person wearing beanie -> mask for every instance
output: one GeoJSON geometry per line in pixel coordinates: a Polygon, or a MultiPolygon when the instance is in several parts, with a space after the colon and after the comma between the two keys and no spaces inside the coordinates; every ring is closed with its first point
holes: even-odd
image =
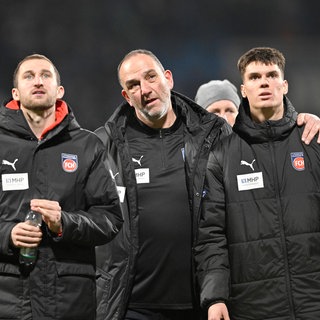
{"type": "Polygon", "coordinates": [[[237,92],[237,88],[230,81],[226,80],[212,80],[207,83],[203,84],[198,88],[197,93],[195,98],[195,102],[201,106],[209,112],[214,113],[223,118],[232,126],[234,125],[236,117],[238,113],[238,109],[240,102],[239,96],[237,92]]]}

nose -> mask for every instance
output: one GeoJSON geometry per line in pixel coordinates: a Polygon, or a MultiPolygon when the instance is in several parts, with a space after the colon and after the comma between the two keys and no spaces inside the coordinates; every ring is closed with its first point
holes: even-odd
{"type": "Polygon", "coordinates": [[[41,75],[37,75],[34,77],[35,85],[39,86],[42,85],[43,85],[43,79],[41,75]]]}
{"type": "Polygon", "coordinates": [[[140,86],[142,96],[143,95],[148,95],[151,91],[150,85],[149,85],[147,81],[141,81],[140,86]]]}
{"type": "Polygon", "coordinates": [[[220,117],[225,118],[226,118],[226,113],[220,110],[217,110],[213,112],[220,117]]]}
{"type": "Polygon", "coordinates": [[[261,84],[264,86],[268,86],[269,84],[269,78],[266,76],[262,76],[261,79],[261,84]]]}
{"type": "Polygon", "coordinates": [[[227,122],[227,114],[224,112],[220,112],[220,117],[224,118],[227,122]]]}

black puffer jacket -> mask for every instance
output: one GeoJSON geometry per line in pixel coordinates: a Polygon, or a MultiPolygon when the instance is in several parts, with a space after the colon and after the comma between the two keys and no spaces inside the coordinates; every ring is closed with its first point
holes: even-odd
{"type": "MultiPolygon", "coordinates": [[[[125,222],[121,231],[112,242],[107,245],[97,248],[97,265],[98,279],[97,283],[98,305],[98,320],[119,320],[124,318],[127,305],[132,289],[136,258],[138,251],[138,223],[139,215],[137,205],[137,191],[135,174],[131,156],[124,136],[129,115],[135,110],[126,103],[122,103],[104,127],[99,128],[96,132],[105,144],[109,158],[108,162],[116,181],[120,194],[126,195],[122,204],[123,213],[125,222]]],[[[194,228],[197,228],[198,215],[207,159],[211,147],[219,140],[221,135],[230,133],[229,126],[220,118],[207,112],[185,96],[172,91],[172,102],[175,107],[180,109],[180,113],[185,126],[185,157],[187,184],[189,194],[190,208],[193,208],[194,216],[194,228]]]]}
{"type": "Polygon", "coordinates": [[[32,309],[32,319],[94,319],[96,307],[95,282],[95,246],[104,244],[114,237],[120,228],[122,221],[118,197],[114,184],[104,165],[104,147],[95,134],[80,128],[71,111],[63,101],[57,102],[56,117],[62,121],[45,134],[39,142],[30,129],[18,105],[12,101],[6,106],[0,108],[0,163],[1,178],[0,201],[0,319],[22,319],[26,312],[25,308],[31,301],[32,309]],[[35,267],[28,276],[22,275],[19,263],[19,249],[13,247],[10,240],[12,227],[24,220],[32,198],[40,198],[58,201],[62,209],[63,234],[59,238],[51,234],[43,222],[42,227],[43,236],[39,249],[39,254],[35,267]]]}
{"type": "Polygon", "coordinates": [[[284,97],[285,107],[285,115],[280,121],[267,121],[258,125],[250,120],[248,102],[244,98],[234,129],[235,133],[224,139],[210,155],[208,163],[198,241],[195,252],[198,278],[201,288],[201,303],[204,308],[215,301],[226,300],[231,318],[235,320],[262,319],[284,320],[303,319],[320,319],[320,146],[314,141],[308,146],[301,142],[302,129],[296,126],[296,112],[288,99],[284,97]]]}

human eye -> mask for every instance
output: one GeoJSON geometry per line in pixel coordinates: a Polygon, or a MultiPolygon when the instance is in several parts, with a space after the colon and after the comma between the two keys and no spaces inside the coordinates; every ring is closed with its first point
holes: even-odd
{"type": "Polygon", "coordinates": [[[278,73],[276,72],[272,72],[267,76],[272,79],[278,78],[278,73]]]}
{"type": "Polygon", "coordinates": [[[137,82],[129,82],[131,83],[127,84],[127,89],[132,92],[133,92],[137,91],[139,87],[139,83],[137,82]]]}
{"type": "Polygon", "coordinates": [[[52,78],[51,77],[51,73],[47,72],[43,72],[45,73],[42,73],[41,77],[44,79],[52,78]]]}
{"type": "Polygon", "coordinates": [[[259,79],[259,75],[257,74],[251,74],[249,77],[250,80],[255,80],[259,79]]]}
{"type": "Polygon", "coordinates": [[[23,77],[24,79],[28,80],[32,80],[33,78],[33,74],[29,73],[25,73],[23,77]]]}
{"type": "Polygon", "coordinates": [[[147,73],[146,79],[150,82],[155,82],[157,76],[156,73],[149,73],[148,75],[147,73]]]}

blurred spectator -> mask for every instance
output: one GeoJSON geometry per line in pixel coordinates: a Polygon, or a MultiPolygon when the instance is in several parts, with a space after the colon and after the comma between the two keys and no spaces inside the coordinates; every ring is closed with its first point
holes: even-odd
{"type": "Polygon", "coordinates": [[[209,112],[214,113],[223,118],[232,126],[234,125],[236,117],[238,113],[238,108],[240,103],[240,99],[237,92],[237,88],[229,81],[225,79],[224,81],[218,80],[212,80],[207,83],[203,84],[199,87],[195,98],[195,102],[204,108],[209,112]]]}

